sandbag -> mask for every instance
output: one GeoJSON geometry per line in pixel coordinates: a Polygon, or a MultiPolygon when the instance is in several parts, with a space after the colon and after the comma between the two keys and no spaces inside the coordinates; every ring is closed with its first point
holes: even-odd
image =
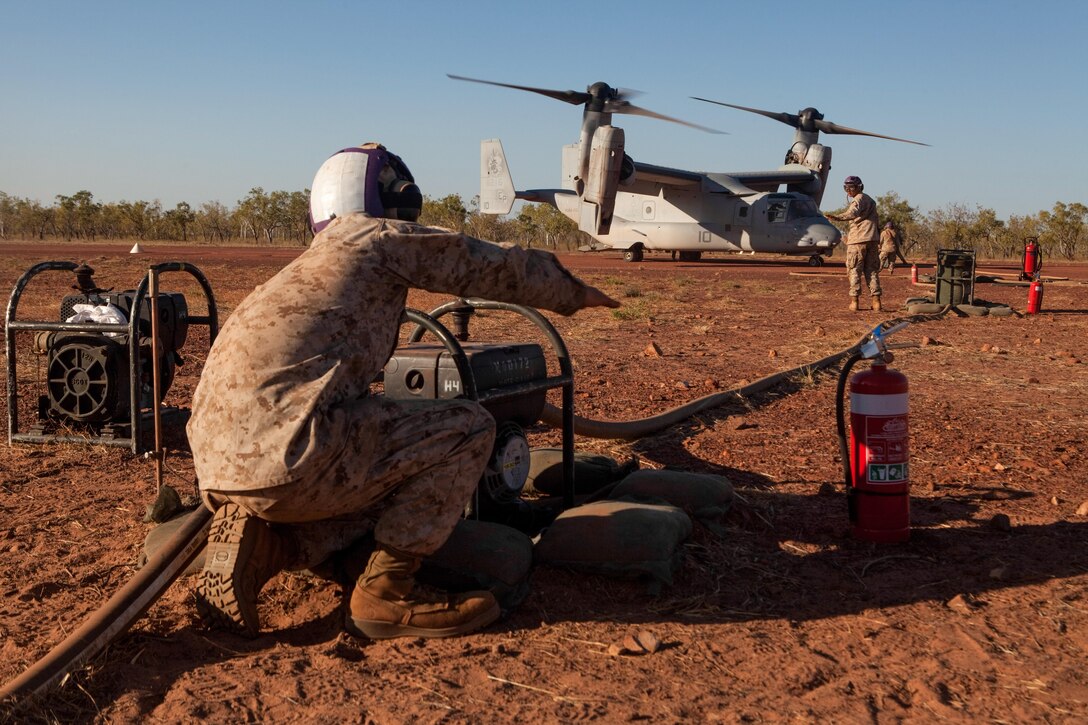
{"type": "Polygon", "coordinates": [[[666,503],[684,510],[720,533],[717,523],[728,511],[734,498],[734,487],[724,476],[671,470],[644,469],[631,473],[619,482],[609,495],[611,499],[630,499],[653,503],[666,503]]]}
{"type": "Polygon", "coordinates": [[[627,578],[648,578],[652,591],[672,582],[672,576],[682,559],[681,543],[692,533],[692,522],[685,512],[674,506],[650,504],[627,500],[603,500],[572,508],[562,513],[544,533],[535,548],[536,559],[539,564],[565,567],[585,572],[627,578]]]}
{"type": "MultiPolygon", "coordinates": [[[[513,608],[523,600],[529,591],[528,580],[533,561],[533,544],[527,535],[513,528],[492,522],[462,519],[457,524],[446,543],[432,555],[424,558],[417,578],[420,582],[449,591],[464,591],[476,589],[488,589],[495,595],[503,609],[513,608]]],[[[367,535],[308,571],[313,575],[340,583],[348,592],[363,571],[374,548],[374,539],[367,535]]]]}
{"type": "MultiPolygon", "coordinates": [[[[584,453],[574,453],[574,481],[575,495],[584,495],[593,493],[609,484],[620,480],[639,467],[638,459],[632,458],[621,465],[608,456],[584,453]]],[[[530,451],[530,467],[524,491],[556,496],[563,494],[562,448],[538,448],[530,451]]]]}
{"type": "Polygon", "coordinates": [[[911,314],[933,314],[938,313],[945,309],[944,305],[933,303],[916,303],[914,304],[908,305],[908,312],[911,314]]]}
{"type": "Polygon", "coordinates": [[[959,304],[952,307],[954,311],[961,314],[972,317],[977,317],[986,316],[989,312],[989,308],[983,305],[965,304],[959,304]]]}
{"type": "Polygon", "coordinates": [[[480,588],[488,589],[495,595],[503,609],[510,609],[522,602],[529,592],[529,576],[533,562],[533,542],[527,535],[509,526],[479,520],[461,520],[445,544],[436,552],[424,560],[419,576],[420,580],[450,591],[462,591],[480,588]]]}

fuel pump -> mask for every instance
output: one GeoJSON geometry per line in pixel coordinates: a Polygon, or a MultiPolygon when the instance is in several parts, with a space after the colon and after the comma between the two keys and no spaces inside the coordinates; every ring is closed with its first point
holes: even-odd
{"type": "Polygon", "coordinates": [[[878,325],[870,334],[870,338],[845,363],[838,382],[836,407],[838,433],[848,499],[848,507],[852,536],[858,540],[885,543],[906,541],[909,537],[909,465],[908,380],[904,374],[886,367],[893,357],[887,350],[885,338],[909,323],[902,323],[884,331],[878,325]],[[847,441],[844,410],[847,382],[850,371],[857,361],[872,360],[870,367],[849,378],[850,410],[849,445],[847,441]]]}

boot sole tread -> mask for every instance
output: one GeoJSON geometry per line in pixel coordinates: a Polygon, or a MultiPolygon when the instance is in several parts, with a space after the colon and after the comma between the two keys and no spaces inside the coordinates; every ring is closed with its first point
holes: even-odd
{"type": "Polygon", "coordinates": [[[238,574],[237,564],[250,553],[242,548],[246,540],[246,528],[251,519],[236,504],[226,504],[224,514],[214,517],[209,534],[204,568],[196,589],[196,605],[198,614],[204,626],[210,629],[228,630],[249,637],[258,636],[259,622],[255,611],[247,614],[243,610],[236,591],[238,574]]]}

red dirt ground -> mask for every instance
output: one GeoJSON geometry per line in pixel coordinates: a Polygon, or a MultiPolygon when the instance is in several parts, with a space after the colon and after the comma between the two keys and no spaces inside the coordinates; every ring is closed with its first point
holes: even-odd
{"type": "MultiPolygon", "coordinates": [[[[180,579],[131,630],[47,697],[7,713],[10,720],[52,722],[519,722],[525,725],[592,719],[605,722],[916,721],[1073,722],[1088,718],[1088,420],[1088,268],[1054,263],[1044,271],[1071,280],[1047,285],[1042,315],[945,319],[910,327],[893,339],[919,345],[898,350],[894,366],[909,376],[911,388],[912,535],[909,544],[874,545],[850,538],[834,424],[835,374],[822,374],[700,415],[635,443],[578,437],[577,449],[730,478],[740,494],[721,537],[697,525],[673,585],[654,597],[640,584],[537,567],[529,597],[514,613],[478,634],[454,640],[359,642],[341,632],[339,586],[295,573],[276,576],[261,597],[262,635],[252,641],[200,629],[192,602],[193,579],[180,579]],[[652,655],[610,655],[610,648],[638,629],[652,632],[664,646],[652,655]]],[[[634,265],[602,254],[562,256],[578,274],[625,302],[621,311],[593,310],[554,320],[575,360],[578,414],[617,421],[639,418],[831,354],[899,311],[848,313],[841,262],[814,271],[801,261],[744,257],[678,264],[658,255],[634,265]],[[655,341],[662,355],[644,354],[655,341]]],[[[10,681],[63,639],[132,575],[149,525],[141,520],[155,488],[152,463],[120,449],[70,444],[0,448],[0,681],[10,681]]],[[[40,246],[0,244],[0,288],[9,289],[28,266],[45,258],[89,262],[103,287],[133,288],[151,263],[180,259],[197,265],[211,281],[223,318],[251,290],[298,252],[289,250],[162,247],[136,257],[119,245],[40,246]]],[[[27,290],[18,319],[54,319],[71,278],[44,275],[27,290]]],[[[186,407],[207,349],[207,331],[193,328],[167,403],[186,407]]],[[[186,496],[195,493],[185,438],[175,433],[167,437],[166,481],[186,496]]],[[[883,278],[887,308],[930,291],[901,270],[883,278]]],[[[521,330],[493,312],[473,321],[478,339],[514,340],[521,330]]],[[[1024,287],[979,283],[975,296],[1025,309],[1024,287]]],[[[41,368],[20,336],[19,385],[32,385],[41,368]]],[[[429,310],[447,298],[413,292],[410,305],[429,310]]],[[[195,306],[201,295],[190,283],[169,277],[195,306]]],[[[556,445],[558,433],[540,428],[533,445],[556,445]]],[[[1016,264],[982,265],[982,271],[1013,275],[1016,264]]]]}

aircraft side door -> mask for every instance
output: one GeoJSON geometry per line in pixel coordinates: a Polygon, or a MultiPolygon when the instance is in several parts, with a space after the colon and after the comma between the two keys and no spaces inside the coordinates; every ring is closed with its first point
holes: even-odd
{"type": "Polygon", "coordinates": [[[754,210],[753,206],[747,203],[744,199],[738,198],[735,202],[733,221],[735,228],[739,233],[738,238],[736,242],[741,249],[747,251],[752,251],[751,233],[752,221],[754,210]]]}

